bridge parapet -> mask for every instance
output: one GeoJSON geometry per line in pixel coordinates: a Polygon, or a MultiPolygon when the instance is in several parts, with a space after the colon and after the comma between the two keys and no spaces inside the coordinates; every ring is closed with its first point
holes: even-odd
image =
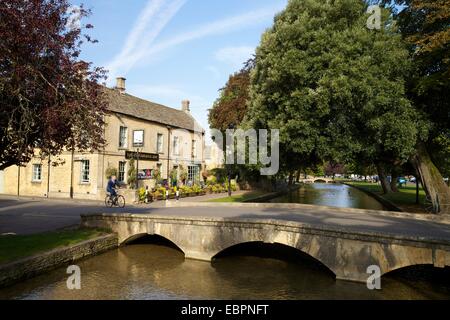
{"type": "Polygon", "coordinates": [[[322,225],[309,225],[304,223],[269,219],[208,218],[188,217],[159,216],[135,214],[103,214],[99,215],[82,215],[82,226],[87,227],[108,228],[117,233],[120,244],[126,244],[129,240],[144,235],[159,235],[171,241],[183,251],[186,258],[206,261],[210,261],[221,251],[238,244],[252,242],[277,243],[295,248],[309,255],[319,261],[334,273],[337,279],[364,282],[368,279],[367,268],[372,265],[376,265],[380,267],[382,274],[404,267],[415,265],[433,265],[437,267],[450,266],[450,241],[439,239],[430,239],[382,234],[371,232],[357,232],[346,229],[322,225]]]}

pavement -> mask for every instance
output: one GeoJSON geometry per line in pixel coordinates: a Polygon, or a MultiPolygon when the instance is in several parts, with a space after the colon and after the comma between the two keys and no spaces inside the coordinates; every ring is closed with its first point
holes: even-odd
{"type": "Polygon", "coordinates": [[[149,205],[128,206],[124,209],[116,208],[106,208],[101,201],[78,201],[43,199],[21,198],[0,196],[0,235],[5,233],[28,234],[50,231],[80,224],[80,214],[99,214],[104,213],[127,214],[150,214],[160,216],[213,217],[244,219],[271,219],[300,222],[311,225],[332,226],[363,232],[374,232],[387,234],[450,240],[450,225],[431,221],[425,221],[409,217],[390,216],[389,213],[381,214],[377,211],[356,209],[339,209],[307,205],[296,205],[286,206],[274,204],[267,204],[255,205],[202,203],[198,206],[192,205],[191,198],[182,200],[173,207],[165,207],[164,201],[149,205]]]}
{"type": "MultiPolygon", "coordinates": [[[[31,234],[55,230],[80,224],[80,214],[107,213],[151,213],[157,208],[165,208],[166,201],[158,201],[151,204],[133,205],[127,204],[124,209],[116,208],[107,208],[103,201],[55,199],[24,197],[19,198],[14,196],[0,195],[0,235],[5,233],[26,234],[31,234]]],[[[188,202],[196,202],[207,201],[213,199],[226,197],[228,195],[223,193],[221,194],[213,194],[197,197],[180,199],[179,203],[188,202]]],[[[234,192],[233,195],[238,195],[246,192],[234,192]]]]}

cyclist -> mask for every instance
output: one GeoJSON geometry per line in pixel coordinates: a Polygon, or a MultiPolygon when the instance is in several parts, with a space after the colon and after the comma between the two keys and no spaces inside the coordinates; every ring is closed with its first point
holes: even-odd
{"type": "Polygon", "coordinates": [[[107,185],[107,191],[110,195],[111,198],[114,204],[117,200],[117,193],[115,189],[118,185],[116,176],[112,175],[110,178],[107,185]]]}

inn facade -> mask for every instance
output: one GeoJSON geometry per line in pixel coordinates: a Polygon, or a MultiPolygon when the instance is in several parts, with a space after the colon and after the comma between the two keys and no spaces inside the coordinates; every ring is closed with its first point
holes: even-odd
{"type": "Polygon", "coordinates": [[[38,154],[24,167],[13,166],[0,172],[0,193],[12,195],[58,198],[92,199],[99,200],[104,199],[108,180],[107,173],[114,169],[117,173],[118,180],[125,185],[128,184],[128,173],[132,161],[137,168],[139,187],[155,187],[157,172],[161,173],[159,178],[168,180],[174,173],[187,172],[186,183],[198,183],[205,168],[204,152],[205,146],[205,132],[191,114],[189,100],[182,101],[180,109],[171,108],[126,94],[125,78],[118,78],[115,89],[105,88],[109,102],[108,112],[105,116],[105,127],[104,131],[106,143],[105,149],[94,153],[74,152],[64,152],[49,159],[42,159],[38,154]]]}

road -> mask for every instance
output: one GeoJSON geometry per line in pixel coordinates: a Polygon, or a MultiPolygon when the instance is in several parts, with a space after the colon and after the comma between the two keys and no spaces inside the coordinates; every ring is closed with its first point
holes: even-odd
{"type": "Polygon", "coordinates": [[[361,210],[333,209],[325,207],[305,206],[297,208],[280,208],[275,205],[270,207],[247,207],[218,205],[213,203],[200,207],[177,207],[169,208],[163,207],[161,203],[149,207],[145,206],[128,206],[124,209],[112,208],[107,208],[100,202],[57,200],[16,198],[0,196],[0,234],[10,233],[21,234],[29,234],[55,230],[80,223],[80,214],[107,213],[127,213],[150,214],[161,216],[221,217],[228,218],[261,218],[296,221],[313,225],[324,225],[350,229],[355,231],[372,232],[380,232],[398,235],[403,235],[429,238],[450,239],[450,225],[413,219],[379,215],[369,210],[361,210]]]}

